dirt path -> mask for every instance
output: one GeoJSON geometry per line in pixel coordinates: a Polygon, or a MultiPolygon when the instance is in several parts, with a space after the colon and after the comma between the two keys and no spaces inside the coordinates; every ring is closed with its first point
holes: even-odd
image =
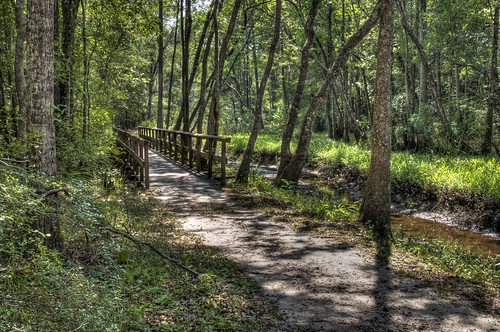
{"type": "Polygon", "coordinates": [[[389,269],[362,258],[356,249],[338,249],[326,240],[312,237],[307,234],[293,232],[277,218],[238,206],[220,187],[216,182],[200,177],[177,165],[166,161],[150,151],[150,177],[152,189],[156,191],[156,197],[170,204],[188,231],[202,236],[206,245],[218,248],[228,257],[238,262],[262,287],[267,298],[278,306],[286,321],[282,331],[292,330],[294,325],[300,330],[315,331],[500,331],[500,322],[497,317],[480,314],[461,300],[441,297],[434,291],[413,280],[397,276],[389,269]]]}

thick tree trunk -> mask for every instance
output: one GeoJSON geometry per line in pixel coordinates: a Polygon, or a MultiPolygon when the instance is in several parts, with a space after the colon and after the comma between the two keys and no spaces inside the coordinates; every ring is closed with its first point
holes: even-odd
{"type": "Polygon", "coordinates": [[[245,183],[248,182],[250,171],[251,160],[253,155],[256,141],[261,128],[262,128],[262,105],[267,82],[272,68],[276,51],[280,36],[281,20],[281,10],[282,4],[281,0],[276,0],[276,10],[274,24],[274,31],[268,53],[268,59],[257,93],[254,111],[254,121],[248,143],[236,177],[236,181],[245,183]]]}
{"type": "Polygon", "coordinates": [[[353,35],[349,38],[340,51],[336,60],[329,69],[323,84],[313,98],[312,102],[306,115],[302,125],[298,146],[295,154],[290,161],[290,163],[283,168],[283,172],[277,174],[277,178],[275,181],[279,182],[283,179],[290,183],[297,183],[299,179],[307,158],[308,150],[312,136],[312,132],[314,121],[319,110],[323,104],[330,89],[337,78],[340,71],[346,63],[350,53],[364,38],[372,29],[377,23],[379,16],[379,12],[380,2],[378,2],[375,8],[370,16],[360,29],[353,35]]]}
{"type": "MultiPolygon", "coordinates": [[[[305,31],[306,39],[301,51],[300,70],[296,89],[289,113],[287,122],[282,137],[282,141],[280,157],[280,163],[278,169],[278,173],[281,173],[292,157],[290,146],[297,121],[298,115],[303,97],[308,70],[309,58],[309,52],[314,40],[314,22],[321,0],[312,0],[311,5],[305,27],[305,31]]],[[[276,178],[274,184],[279,186],[281,181],[276,178]]]]}
{"type": "Polygon", "coordinates": [[[380,11],[380,24],[377,48],[377,59],[375,91],[373,129],[372,130],[371,159],[366,188],[361,207],[361,221],[368,224],[372,224],[378,240],[380,256],[387,257],[390,253],[390,240],[391,236],[390,221],[390,167],[391,145],[391,73],[393,33],[393,11],[392,0],[382,0],[382,5],[380,11]]]}
{"type": "MultiPolygon", "coordinates": [[[[32,135],[36,141],[32,143],[32,149],[31,160],[41,177],[53,177],[57,174],[56,149],[53,100],[54,96],[54,40],[53,36],[54,28],[54,0],[29,0],[28,5],[28,18],[27,43],[28,47],[27,58],[27,87],[28,107],[32,122],[32,135]]],[[[62,239],[59,223],[44,214],[39,219],[35,227],[41,234],[50,234],[45,239],[46,245],[51,248],[62,248],[62,239]]]]}
{"type": "Polygon", "coordinates": [[[53,39],[53,20],[54,4],[53,0],[31,0],[28,4],[28,12],[29,16],[28,27],[28,51],[27,55],[28,75],[28,96],[29,108],[32,121],[32,132],[38,142],[35,146],[33,153],[32,158],[40,173],[46,176],[55,176],[57,172],[56,161],[56,151],[54,121],[53,93],[54,89],[54,69],[53,62],[54,58],[53,39]]]}
{"type": "MultiPolygon", "coordinates": [[[[61,47],[59,59],[59,71],[57,77],[55,97],[55,104],[61,115],[71,124],[73,116],[72,111],[72,89],[73,67],[73,52],[75,31],[77,14],[79,6],[79,1],[75,0],[62,0],[62,14],[61,47]]],[[[56,13],[55,18],[59,17],[56,13]]]]}
{"type": "Polygon", "coordinates": [[[498,60],[499,38],[499,19],[500,5],[497,4],[495,8],[493,29],[492,52],[490,75],[490,89],[487,114],[486,117],[486,127],[484,139],[482,146],[482,154],[489,154],[491,151],[493,135],[493,120],[495,111],[498,105],[498,90],[497,86],[498,78],[498,60]]]}

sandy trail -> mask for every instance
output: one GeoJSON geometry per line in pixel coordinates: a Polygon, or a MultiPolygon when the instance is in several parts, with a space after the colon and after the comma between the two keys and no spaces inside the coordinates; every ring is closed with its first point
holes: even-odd
{"type": "Polygon", "coordinates": [[[264,214],[238,206],[215,182],[199,176],[165,159],[150,151],[150,181],[157,198],[170,204],[188,231],[203,237],[205,244],[219,249],[229,258],[239,263],[262,287],[267,298],[278,306],[286,321],[282,331],[294,330],[293,326],[306,331],[500,331],[500,321],[495,317],[480,313],[461,300],[441,297],[434,291],[411,279],[398,276],[385,266],[362,258],[356,249],[340,249],[325,240],[291,230],[275,216],[264,214]]]}

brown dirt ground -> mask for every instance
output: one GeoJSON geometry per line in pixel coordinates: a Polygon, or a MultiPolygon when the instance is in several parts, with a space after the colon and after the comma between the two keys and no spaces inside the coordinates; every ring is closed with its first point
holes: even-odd
{"type": "Polygon", "coordinates": [[[206,245],[217,248],[229,258],[239,263],[242,268],[261,285],[265,297],[278,308],[284,318],[283,331],[297,330],[302,331],[500,331],[500,318],[477,310],[469,303],[453,296],[443,296],[432,287],[413,279],[398,275],[389,267],[363,255],[359,249],[339,247],[327,239],[318,238],[306,233],[299,233],[289,228],[280,216],[268,214],[241,206],[225,193],[216,182],[199,176],[176,164],[166,161],[156,153],[150,152],[150,176],[151,184],[157,198],[170,204],[186,230],[202,237],[206,245]]]}

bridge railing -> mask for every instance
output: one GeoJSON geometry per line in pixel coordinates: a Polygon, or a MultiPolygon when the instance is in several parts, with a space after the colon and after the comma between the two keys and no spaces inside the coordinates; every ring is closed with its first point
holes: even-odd
{"type": "Polygon", "coordinates": [[[123,148],[126,153],[127,160],[134,171],[135,174],[139,176],[139,180],[143,183],[147,190],[149,187],[149,158],[148,156],[149,142],[146,140],[121,129],[113,127],[113,129],[117,134],[117,143],[123,148]]]}
{"type": "Polygon", "coordinates": [[[161,152],[184,165],[199,172],[207,171],[208,177],[213,178],[215,177],[214,167],[216,163],[220,163],[220,178],[222,186],[226,183],[227,145],[231,138],[218,136],[198,134],[186,132],[146,127],[139,127],[138,132],[140,137],[149,141],[151,148],[161,152]]]}

